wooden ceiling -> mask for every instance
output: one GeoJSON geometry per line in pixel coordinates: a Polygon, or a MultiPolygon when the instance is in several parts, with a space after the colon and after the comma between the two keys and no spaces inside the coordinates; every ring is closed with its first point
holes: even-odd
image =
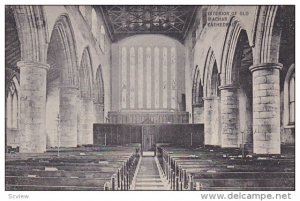
{"type": "Polygon", "coordinates": [[[160,6],[141,5],[137,6],[129,5],[126,6],[122,5],[115,5],[111,6],[96,6],[98,10],[102,13],[110,34],[112,41],[117,41],[125,37],[130,36],[137,34],[162,34],[170,36],[180,41],[184,39],[188,30],[194,19],[197,7],[198,6],[190,6],[170,5],[166,6],[158,5],[160,6]]]}

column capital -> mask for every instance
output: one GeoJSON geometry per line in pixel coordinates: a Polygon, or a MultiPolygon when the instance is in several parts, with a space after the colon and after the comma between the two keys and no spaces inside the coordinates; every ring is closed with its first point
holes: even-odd
{"type": "Polygon", "coordinates": [[[258,63],[260,64],[255,64],[250,67],[249,68],[250,71],[253,72],[257,70],[270,69],[277,69],[281,70],[283,66],[283,64],[279,63],[258,63]]]}
{"type": "Polygon", "coordinates": [[[17,61],[17,66],[20,70],[20,68],[26,68],[24,67],[31,68],[37,68],[46,69],[44,70],[48,71],[50,67],[50,65],[45,63],[32,61],[19,61],[18,63],[17,61]]]}
{"type": "Polygon", "coordinates": [[[219,90],[235,90],[239,88],[238,85],[234,84],[225,84],[227,85],[223,85],[219,86],[219,90]]]}

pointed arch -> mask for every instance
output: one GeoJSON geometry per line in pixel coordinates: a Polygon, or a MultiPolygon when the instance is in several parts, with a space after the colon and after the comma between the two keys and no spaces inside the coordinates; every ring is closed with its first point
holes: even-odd
{"type": "Polygon", "coordinates": [[[243,29],[245,30],[244,26],[241,23],[234,15],[230,20],[227,31],[225,37],[222,54],[221,61],[221,71],[220,69],[221,77],[221,85],[227,85],[232,84],[235,78],[232,75],[232,70],[234,58],[240,33],[243,29]]]}
{"type": "Polygon", "coordinates": [[[217,80],[219,80],[219,74],[217,66],[216,58],[215,57],[214,52],[211,47],[208,50],[207,56],[205,61],[204,74],[203,72],[204,88],[204,97],[208,97],[211,95],[211,91],[212,77],[214,68],[216,68],[215,70],[217,73],[217,80]]]}
{"type": "Polygon", "coordinates": [[[256,58],[254,63],[257,64],[259,63],[278,62],[279,54],[280,38],[281,34],[281,30],[279,25],[280,21],[274,20],[277,15],[278,9],[280,7],[273,5],[275,6],[261,6],[258,13],[256,33],[255,50],[255,54],[254,58],[256,58]]]}
{"type": "Polygon", "coordinates": [[[61,15],[57,20],[52,31],[49,45],[47,55],[47,61],[50,65],[50,69],[49,69],[47,77],[48,81],[57,78],[55,77],[60,77],[60,84],[67,86],[78,86],[78,73],[77,62],[76,43],[72,26],[69,17],[66,15],[61,15]]]}
{"type": "Polygon", "coordinates": [[[20,90],[19,77],[17,73],[10,69],[7,69],[7,73],[8,79],[7,77],[6,94],[6,119],[7,125],[6,123],[7,128],[11,128],[16,129],[19,127],[20,104],[19,102],[20,90]]]}
{"type": "Polygon", "coordinates": [[[34,6],[22,5],[20,6],[12,6],[16,22],[19,37],[21,45],[21,60],[25,61],[38,62],[46,63],[47,57],[47,37],[48,39],[47,32],[47,22],[44,13],[43,6],[34,6]]]}
{"type": "Polygon", "coordinates": [[[81,97],[84,98],[92,98],[92,87],[93,73],[92,63],[90,55],[89,47],[86,47],[83,52],[80,65],[79,71],[80,75],[79,79],[80,83],[80,89],[81,97]]]}
{"type": "Polygon", "coordinates": [[[104,84],[103,79],[102,68],[101,64],[100,64],[96,72],[95,81],[96,83],[95,84],[97,91],[96,89],[95,98],[95,103],[98,103],[103,105],[104,103],[104,84]]]}
{"type": "Polygon", "coordinates": [[[46,147],[53,147],[58,146],[58,133],[61,137],[60,140],[61,146],[76,146],[77,140],[77,98],[79,81],[78,68],[78,62],[76,48],[76,43],[71,22],[67,14],[59,15],[53,27],[47,53],[47,62],[50,66],[50,67],[47,73],[46,122],[46,131],[47,135],[46,142],[46,147]],[[60,121],[60,128],[59,133],[57,128],[58,122],[58,117],[60,121]]]}
{"type": "Polygon", "coordinates": [[[194,71],[193,81],[192,92],[192,105],[202,104],[203,92],[203,86],[201,77],[200,72],[199,66],[197,64],[194,71]]]}
{"type": "Polygon", "coordinates": [[[221,141],[220,142],[221,137],[220,135],[221,133],[220,125],[221,120],[220,109],[220,98],[219,87],[220,83],[219,72],[218,68],[217,63],[213,49],[210,47],[208,50],[205,62],[204,71],[204,109],[204,129],[205,127],[204,134],[205,144],[210,145],[215,145],[219,146],[221,141]]]}

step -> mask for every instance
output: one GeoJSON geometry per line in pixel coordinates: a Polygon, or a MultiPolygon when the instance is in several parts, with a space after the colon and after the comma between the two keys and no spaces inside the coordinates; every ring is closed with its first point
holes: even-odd
{"type": "Polygon", "coordinates": [[[158,187],[136,187],[135,190],[155,190],[153,191],[162,190],[168,190],[166,188],[158,187]]]}
{"type": "Polygon", "coordinates": [[[137,178],[151,178],[160,179],[160,176],[158,175],[139,175],[138,173],[137,178]]]}
{"type": "Polygon", "coordinates": [[[145,181],[149,182],[153,181],[157,181],[161,182],[161,179],[159,178],[137,178],[136,181],[139,182],[140,181],[147,182],[145,181]]]}
{"type": "Polygon", "coordinates": [[[163,183],[159,184],[155,183],[149,184],[141,184],[137,183],[136,182],[135,187],[162,187],[163,189],[164,185],[163,183]]]}

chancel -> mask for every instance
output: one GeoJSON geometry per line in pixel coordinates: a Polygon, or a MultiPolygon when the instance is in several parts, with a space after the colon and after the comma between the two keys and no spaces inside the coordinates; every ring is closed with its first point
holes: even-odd
{"type": "Polygon", "coordinates": [[[262,6],[142,5],[55,5],[5,5],[5,12],[5,146],[5,189],[12,191],[90,191],[113,190],[152,190],[259,191],[286,191],[295,190],[295,6],[266,5],[262,6]]]}

